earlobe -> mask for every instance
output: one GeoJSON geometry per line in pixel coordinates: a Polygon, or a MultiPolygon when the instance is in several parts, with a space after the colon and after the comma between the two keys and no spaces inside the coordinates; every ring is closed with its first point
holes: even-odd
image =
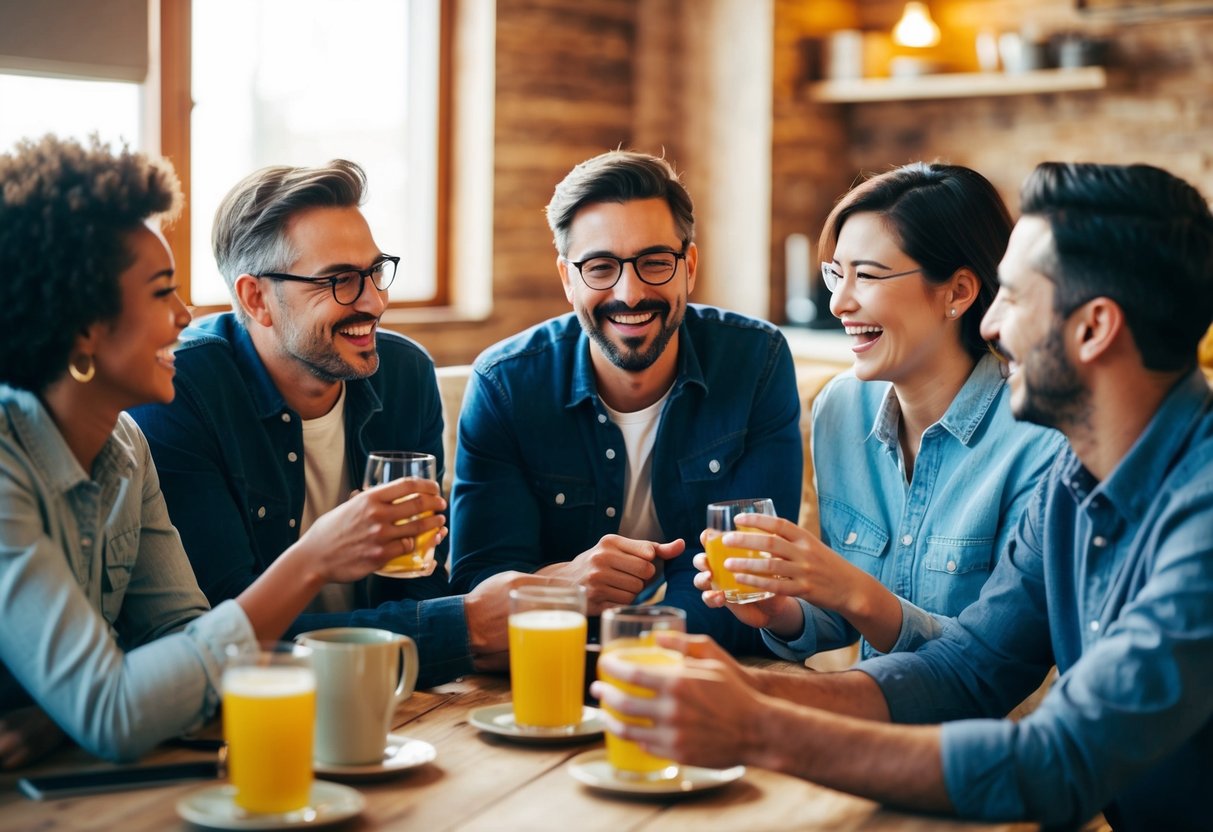
{"type": "Polygon", "coordinates": [[[1078,311],[1075,334],[1079,360],[1088,363],[1107,353],[1112,347],[1125,329],[1124,313],[1119,305],[1107,298],[1100,297],[1092,300],[1078,311]]]}
{"type": "Polygon", "coordinates": [[[265,327],[270,327],[273,323],[272,316],[265,298],[260,281],[251,274],[242,274],[236,280],[234,285],[236,298],[247,315],[252,320],[265,327]]]}
{"type": "Polygon", "coordinates": [[[566,299],[570,305],[574,305],[573,289],[570,276],[568,262],[562,257],[558,255],[556,259],[556,265],[566,299]]]}
{"type": "Polygon", "coordinates": [[[687,271],[687,292],[689,296],[694,290],[696,282],[697,272],[697,257],[698,251],[695,243],[690,243],[687,248],[685,263],[687,271]]]}

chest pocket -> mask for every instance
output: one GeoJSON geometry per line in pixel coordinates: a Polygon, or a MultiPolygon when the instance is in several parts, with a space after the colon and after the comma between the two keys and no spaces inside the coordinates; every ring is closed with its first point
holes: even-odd
{"type": "Polygon", "coordinates": [[[680,477],[682,482],[707,482],[726,479],[731,476],[735,466],[744,453],[745,445],[745,432],[740,432],[723,439],[706,448],[681,458],[678,463],[680,477]]]}
{"type": "Polygon", "coordinates": [[[140,528],[131,528],[108,537],[104,544],[104,567],[105,571],[102,582],[102,612],[107,621],[113,626],[119,616],[137,559],[140,536],[140,528]]]}
{"type": "Polygon", "coordinates": [[[850,562],[879,578],[882,560],[888,549],[890,534],[882,526],[848,504],[828,497],[822,497],[820,503],[823,534],[828,545],[850,562]]]}
{"type": "Polygon", "coordinates": [[[924,570],[915,602],[929,611],[951,616],[957,615],[976,599],[989,574],[992,565],[994,544],[993,538],[957,538],[931,535],[927,540],[927,547],[922,560],[924,570]]]}
{"type": "Polygon", "coordinates": [[[591,484],[583,480],[550,475],[536,475],[531,484],[542,516],[541,532],[545,557],[552,556],[568,547],[570,541],[582,542],[594,535],[596,491],[591,484]]]}
{"type": "Polygon", "coordinates": [[[299,518],[294,518],[297,524],[291,528],[288,502],[278,495],[271,496],[251,490],[247,494],[246,514],[256,548],[256,556],[260,562],[258,567],[263,570],[289,545],[291,533],[297,533],[299,518]]]}

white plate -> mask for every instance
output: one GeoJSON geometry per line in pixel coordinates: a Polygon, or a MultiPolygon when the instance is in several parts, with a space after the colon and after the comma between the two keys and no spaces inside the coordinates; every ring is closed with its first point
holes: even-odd
{"type": "Polygon", "coordinates": [[[237,807],[233,800],[235,789],[231,784],[217,785],[189,794],[177,803],[177,812],[186,821],[204,827],[228,830],[263,830],[321,826],[338,822],[358,815],[365,807],[365,799],[359,792],[345,785],[316,780],[312,785],[309,806],[299,811],[285,814],[261,815],[250,814],[237,807]]]}
{"type": "Polygon", "coordinates": [[[649,781],[625,779],[618,777],[615,770],[607,761],[606,749],[595,749],[578,755],[568,762],[568,770],[573,777],[591,788],[622,794],[664,796],[698,792],[721,787],[742,777],[746,771],[744,765],[725,769],[713,769],[690,766],[680,766],[678,776],[667,780],[649,781]]]}
{"type": "Polygon", "coordinates": [[[469,711],[468,722],[479,730],[521,741],[542,742],[567,742],[597,737],[603,733],[605,727],[599,709],[587,706],[583,707],[581,723],[573,729],[522,728],[515,723],[512,703],[482,707],[469,711]]]}
{"type": "Polygon", "coordinates": [[[392,733],[388,735],[383,759],[380,763],[355,765],[328,763],[317,759],[313,764],[313,771],[318,774],[342,778],[360,778],[365,779],[383,776],[424,765],[436,759],[436,750],[432,744],[410,738],[401,734],[392,733]]]}

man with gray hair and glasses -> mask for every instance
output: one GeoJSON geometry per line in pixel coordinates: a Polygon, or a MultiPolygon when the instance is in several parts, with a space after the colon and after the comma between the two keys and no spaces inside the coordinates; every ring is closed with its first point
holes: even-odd
{"type": "Polygon", "coordinates": [[[232,295],[234,311],[205,318],[187,329],[175,354],[176,396],[171,404],[140,407],[132,413],[148,438],[173,523],[177,526],[201,587],[212,604],[237,596],[284,551],[295,546],[346,549],[395,538],[406,555],[427,531],[440,538],[432,575],[403,580],[373,576],[357,583],[327,585],[294,629],[349,625],[382,627],[415,637],[421,650],[421,684],[436,684],[473,669],[472,657],[505,651],[505,579],[465,598],[447,596],[444,501],[436,482],[419,481],[414,493],[398,503],[387,500],[378,488],[357,493],[369,452],[388,449],[428,452],[436,457],[438,483],[443,472],[442,411],[433,363],[419,343],[379,328],[399,259],[380,250],[359,207],[367,189],[364,171],[352,162],[336,160],[318,168],[271,166],[249,175],[229,192],[217,210],[213,232],[214,257],[232,295]]]}
{"type": "MultiPolygon", "coordinates": [[[[717,308],[689,304],[699,262],[690,197],[668,161],[645,154],[612,150],[576,166],[557,187],[546,212],[557,252],[555,264],[572,313],[548,321],[490,348],[477,360],[460,418],[452,513],[452,584],[468,590],[508,569],[566,578],[585,587],[591,616],[608,606],[646,600],[666,581],[665,603],[685,608],[690,630],[710,633],[737,653],[766,652],[759,635],[724,610],[706,608],[693,584],[693,561],[709,502],[769,496],[781,517],[798,517],[803,460],[799,399],[790,351],[780,332],[768,323],[717,308]]],[[[765,280],[765,271],[729,279],[765,280]]]]}

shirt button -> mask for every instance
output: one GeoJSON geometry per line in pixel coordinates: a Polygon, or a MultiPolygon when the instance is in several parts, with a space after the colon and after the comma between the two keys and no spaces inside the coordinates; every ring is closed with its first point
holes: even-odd
{"type": "Polygon", "coordinates": [[[291,421],[291,417],[289,413],[285,412],[281,414],[281,418],[284,423],[288,423],[291,421]]]}
{"type": "Polygon", "coordinates": [[[605,424],[607,421],[607,415],[599,413],[597,417],[598,422],[601,424],[605,424]]]}
{"type": "Polygon", "coordinates": [[[857,533],[854,530],[848,533],[845,539],[845,543],[849,545],[853,544],[857,541],[858,537],[857,533]]]}
{"type": "Polygon", "coordinates": [[[949,560],[946,565],[946,571],[950,573],[955,573],[957,569],[957,563],[953,560],[949,560]]]}
{"type": "Polygon", "coordinates": [[[719,473],[721,466],[718,460],[712,459],[708,464],[708,468],[711,473],[719,473]]]}
{"type": "Polygon", "coordinates": [[[555,495],[554,502],[558,505],[562,505],[566,502],[566,497],[564,493],[559,493],[555,495]]]}
{"type": "Polygon", "coordinates": [[[1101,548],[1106,546],[1107,542],[1106,538],[1100,535],[1096,535],[1092,540],[1093,545],[1101,548]]]}
{"type": "Polygon", "coordinates": [[[298,457],[295,452],[289,452],[287,456],[289,462],[293,462],[297,461],[298,457]]]}
{"type": "Polygon", "coordinates": [[[291,528],[295,528],[296,524],[296,520],[292,517],[288,522],[289,527],[291,528]]]}
{"type": "Polygon", "coordinates": [[[81,546],[86,548],[91,546],[93,542],[91,537],[82,537],[80,542],[81,546]]]}
{"type": "Polygon", "coordinates": [[[1092,620],[1089,625],[1091,631],[1095,632],[1099,631],[1100,627],[1100,622],[1097,620],[1092,620]]]}
{"type": "Polygon", "coordinates": [[[911,545],[913,541],[913,537],[908,534],[902,536],[901,541],[902,545],[907,546],[911,545]]]}
{"type": "Polygon", "coordinates": [[[615,457],[615,451],[612,449],[606,449],[605,455],[608,460],[613,460],[615,457]]]}
{"type": "Polygon", "coordinates": [[[608,507],[605,511],[606,516],[610,518],[615,517],[616,513],[616,509],[613,507],[608,507]]]}
{"type": "Polygon", "coordinates": [[[260,518],[264,518],[266,514],[266,509],[263,505],[257,509],[257,516],[260,518]]]}

